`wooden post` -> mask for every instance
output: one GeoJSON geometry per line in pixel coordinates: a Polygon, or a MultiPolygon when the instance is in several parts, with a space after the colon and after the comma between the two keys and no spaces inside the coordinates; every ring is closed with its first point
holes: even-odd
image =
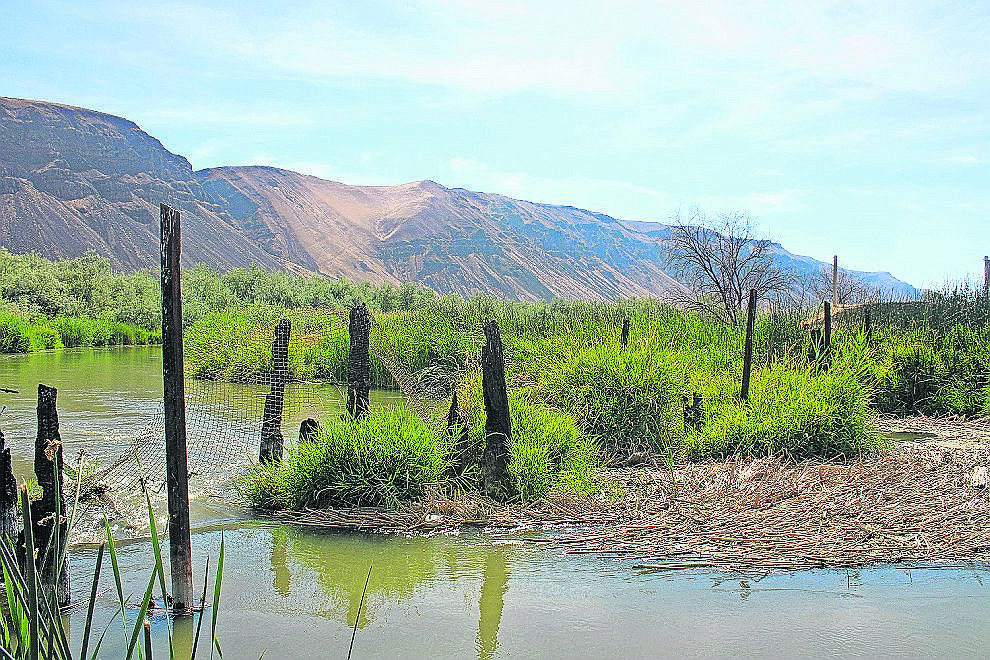
{"type": "Polygon", "coordinates": [[[314,418],[307,418],[301,422],[299,432],[298,439],[300,443],[308,443],[315,442],[320,432],[320,425],[314,418]]]}
{"type": "Polygon", "coordinates": [[[369,343],[370,345],[370,314],[365,304],[361,303],[350,310],[349,321],[349,329],[350,347],[348,361],[348,381],[347,410],[355,419],[359,419],[366,414],[369,406],[371,380],[369,343]]]}
{"type": "Polygon", "coordinates": [[[623,322],[620,340],[621,344],[623,348],[627,347],[629,338],[630,328],[630,318],[624,318],[623,322]]]}
{"type": "Polygon", "coordinates": [[[510,478],[508,470],[511,438],[511,422],[505,377],[504,352],[499,327],[496,321],[490,320],[483,325],[486,342],[482,349],[481,359],[483,395],[486,414],[485,441],[481,462],[482,482],[485,493],[494,498],[504,498],[508,493],[510,478]]]}
{"type": "Polygon", "coordinates": [[[830,357],[832,334],[832,310],[831,306],[828,302],[824,302],[824,327],[823,350],[823,355],[828,363],[830,357]]]}
{"type": "Polygon", "coordinates": [[[747,322],[745,342],[743,373],[742,379],[741,400],[748,400],[751,374],[753,343],[753,337],[755,330],[755,322],[757,298],[757,293],[755,289],[750,289],[747,313],[747,322]]]}
{"type": "Polygon", "coordinates": [[[285,387],[288,377],[288,345],[291,332],[291,322],[283,317],[275,328],[272,348],[273,366],[273,379],[270,392],[266,396],[263,414],[259,455],[259,463],[281,462],[284,449],[284,439],[281,432],[281,425],[283,416],[285,387]]]}
{"type": "Polygon", "coordinates": [[[988,296],[990,293],[990,256],[984,255],[984,296],[988,296]]]}
{"type": "Polygon", "coordinates": [[[864,312],[864,333],[868,342],[872,340],[872,311],[870,306],[866,306],[864,312]]]}
{"type": "Polygon", "coordinates": [[[170,561],[173,607],[174,613],[189,613],[193,604],[191,541],[188,486],[188,461],[187,457],[181,295],[181,279],[180,256],[181,244],[180,213],[161,203],[161,283],[162,305],[162,342],[167,485],[169,522],[170,561]]]}
{"type": "MultiPolygon", "coordinates": [[[[47,558],[38,568],[42,584],[54,591],[56,599],[60,607],[68,605],[70,600],[68,560],[67,555],[64,569],[56,576],[60,557],[68,529],[66,498],[63,473],[64,463],[56,404],[57,390],[39,383],[37,412],[38,428],[35,444],[34,469],[38,484],[42,490],[42,497],[30,503],[34,547],[38,550],[38,559],[47,558]],[[54,525],[56,512],[60,523],[54,525]]],[[[19,536],[18,547],[22,554],[21,562],[34,561],[34,557],[27,557],[23,529],[19,536]]]]}
{"type": "Polygon", "coordinates": [[[0,430],[0,535],[4,536],[10,540],[12,544],[17,539],[18,523],[18,497],[16,480],[13,474],[10,448],[6,446],[5,437],[0,430]]]}
{"type": "Polygon", "coordinates": [[[837,307],[839,303],[838,294],[838,259],[837,255],[834,255],[833,260],[832,285],[832,303],[833,307],[837,307]]]}

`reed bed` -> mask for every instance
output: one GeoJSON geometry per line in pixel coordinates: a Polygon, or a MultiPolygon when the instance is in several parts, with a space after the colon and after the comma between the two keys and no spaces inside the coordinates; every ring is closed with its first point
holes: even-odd
{"type": "Polygon", "coordinates": [[[643,570],[676,570],[696,568],[733,571],[797,570],[826,567],[855,567],[880,564],[990,562],[990,489],[987,482],[990,444],[958,448],[928,442],[906,443],[887,453],[864,455],[850,461],[790,460],[781,457],[735,458],[674,466],[673,470],[651,468],[612,470],[605,476],[614,487],[591,497],[550,496],[526,505],[499,505],[477,495],[445,496],[438,491],[396,510],[362,509],[281,513],[279,518],[299,525],[408,534],[448,532],[466,524],[573,554],[620,558],[643,570]]]}

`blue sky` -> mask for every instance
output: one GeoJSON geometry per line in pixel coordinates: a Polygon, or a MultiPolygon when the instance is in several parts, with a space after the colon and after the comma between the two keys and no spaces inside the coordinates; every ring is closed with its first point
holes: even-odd
{"type": "Polygon", "coordinates": [[[981,271],[990,247],[990,2],[843,2],[540,2],[435,0],[398,2],[272,3],[10,2],[0,29],[0,95],[43,99],[89,107],[132,119],[198,168],[228,164],[271,164],[349,183],[392,184],[421,179],[550,203],[570,204],[630,219],[663,221],[690,208],[747,210],[758,219],[762,232],[797,252],[859,269],[886,270],[916,285],[934,285],[981,271]]]}

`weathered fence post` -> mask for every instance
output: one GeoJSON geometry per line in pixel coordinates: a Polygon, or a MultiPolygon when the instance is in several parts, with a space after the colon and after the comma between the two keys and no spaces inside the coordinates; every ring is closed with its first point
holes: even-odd
{"type": "Polygon", "coordinates": [[[984,297],[990,295],[990,256],[984,255],[984,290],[983,288],[984,297]]]}
{"type": "Polygon", "coordinates": [[[288,377],[288,345],[291,332],[291,321],[283,317],[276,326],[272,348],[273,366],[273,378],[271,388],[265,399],[262,422],[259,463],[281,462],[284,448],[284,439],[281,432],[281,425],[283,416],[285,387],[288,377]]]}
{"type": "MultiPolygon", "coordinates": [[[[70,600],[68,558],[62,571],[58,572],[60,557],[68,529],[66,498],[63,473],[64,461],[56,404],[57,390],[39,383],[37,411],[38,430],[35,442],[34,471],[42,493],[41,498],[31,502],[30,507],[34,545],[38,552],[38,560],[44,558],[39,567],[42,584],[54,590],[59,607],[68,605],[70,600]],[[56,513],[59,523],[55,525],[56,513]]],[[[18,544],[23,553],[24,538],[22,530],[18,544]]],[[[25,555],[21,558],[24,562],[36,560],[25,555]]]]}
{"type": "Polygon", "coordinates": [[[743,372],[742,380],[741,397],[742,400],[748,400],[751,374],[753,345],[753,337],[755,330],[755,322],[757,298],[757,293],[755,289],[750,290],[747,313],[747,322],[745,342],[743,372]]]}
{"type": "Polygon", "coordinates": [[[301,422],[299,432],[298,439],[300,443],[310,443],[315,441],[319,434],[320,430],[320,425],[314,418],[307,418],[301,422]]]}
{"type": "Polygon", "coordinates": [[[169,520],[170,563],[172,587],[173,611],[177,613],[190,612],[193,604],[191,540],[188,486],[188,461],[187,457],[182,324],[180,251],[181,247],[180,213],[161,203],[161,283],[162,305],[162,339],[167,488],[169,520]]]}
{"type": "Polygon", "coordinates": [[[504,350],[497,321],[491,320],[483,325],[486,342],[482,349],[481,357],[483,397],[486,414],[485,441],[481,464],[483,489],[487,495],[494,497],[505,496],[509,478],[508,465],[510,453],[511,431],[511,422],[505,377],[504,350]]]}
{"type": "Polygon", "coordinates": [[[832,333],[832,307],[828,302],[824,302],[824,326],[823,349],[823,355],[826,368],[830,367],[831,355],[832,333]]]}
{"type": "Polygon", "coordinates": [[[623,322],[620,340],[621,344],[623,348],[627,347],[629,338],[630,328],[630,318],[624,318],[623,322]]]}
{"type": "Polygon", "coordinates": [[[16,480],[13,474],[10,448],[6,446],[5,437],[0,430],[0,535],[4,536],[12,542],[16,540],[18,527],[18,497],[16,480]]]}
{"type": "Polygon", "coordinates": [[[362,303],[350,309],[349,326],[350,347],[348,361],[348,376],[347,410],[355,419],[359,419],[366,414],[369,406],[371,380],[369,343],[370,345],[370,315],[366,305],[362,303]]]}
{"type": "Polygon", "coordinates": [[[838,288],[838,256],[834,255],[833,259],[832,282],[832,303],[833,307],[837,307],[839,303],[838,288]]]}
{"type": "Polygon", "coordinates": [[[864,311],[864,332],[867,342],[870,342],[872,338],[872,312],[871,307],[867,306],[864,311]]]}

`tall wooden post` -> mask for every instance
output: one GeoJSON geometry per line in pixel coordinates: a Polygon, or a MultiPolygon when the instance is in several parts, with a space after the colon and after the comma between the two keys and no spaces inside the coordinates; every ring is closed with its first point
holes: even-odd
{"type": "Polygon", "coordinates": [[[13,474],[10,448],[6,446],[5,437],[0,430],[0,535],[4,536],[10,540],[12,544],[17,539],[18,519],[18,496],[16,480],[13,474]]]}
{"type": "Polygon", "coordinates": [[[630,318],[624,318],[621,333],[620,341],[623,348],[627,347],[629,338],[630,328],[630,318]]]}
{"type": "Polygon", "coordinates": [[[273,380],[270,392],[266,396],[263,413],[259,459],[261,463],[282,461],[284,447],[284,439],[281,432],[281,426],[283,414],[285,386],[288,378],[288,347],[291,330],[291,320],[282,318],[275,328],[272,350],[273,362],[273,380]]]}
{"type": "Polygon", "coordinates": [[[864,333],[866,338],[868,342],[872,340],[872,311],[870,306],[866,306],[864,312],[864,333]]]}
{"type": "Polygon", "coordinates": [[[164,410],[170,554],[173,608],[176,613],[190,612],[193,605],[191,540],[189,508],[185,405],[184,396],[183,330],[182,324],[180,251],[181,247],[180,213],[161,203],[161,271],[164,410]]]}
{"type": "Polygon", "coordinates": [[[359,419],[366,414],[369,406],[371,381],[370,364],[370,327],[371,323],[370,314],[365,304],[361,303],[350,310],[349,321],[349,331],[350,347],[348,361],[348,379],[347,410],[355,419],[359,419]]]}
{"type": "Polygon", "coordinates": [[[481,464],[482,480],[485,493],[492,497],[503,498],[507,493],[510,476],[508,470],[511,442],[511,421],[505,376],[504,353],[499,327],[496,321],[490,320],[483,325],[486,342],[482,349],[481,359],[483,396],[486,414],[485,441],[481,464]]]}
{"type": "Polygon", "coordinates": [[[832,306],[837,307],[839,303],[838,290],[838,256],[834,254],[833,260],[832,283],[832,306]]]}
{"type": "Polygon", "coordinates": [[[984,256],[984,296],[990,295],[990,256],[984,256]]]}
{"type": "Polygon", "coordinates": [[[748,400],[751,374],[753,345],[753,337],[755,330],[755,322],[757,298],[757,293],[755,289],[750,289],[747,314],[747,322],[745,342],[741,397],[742,400],[748,400]]]}

